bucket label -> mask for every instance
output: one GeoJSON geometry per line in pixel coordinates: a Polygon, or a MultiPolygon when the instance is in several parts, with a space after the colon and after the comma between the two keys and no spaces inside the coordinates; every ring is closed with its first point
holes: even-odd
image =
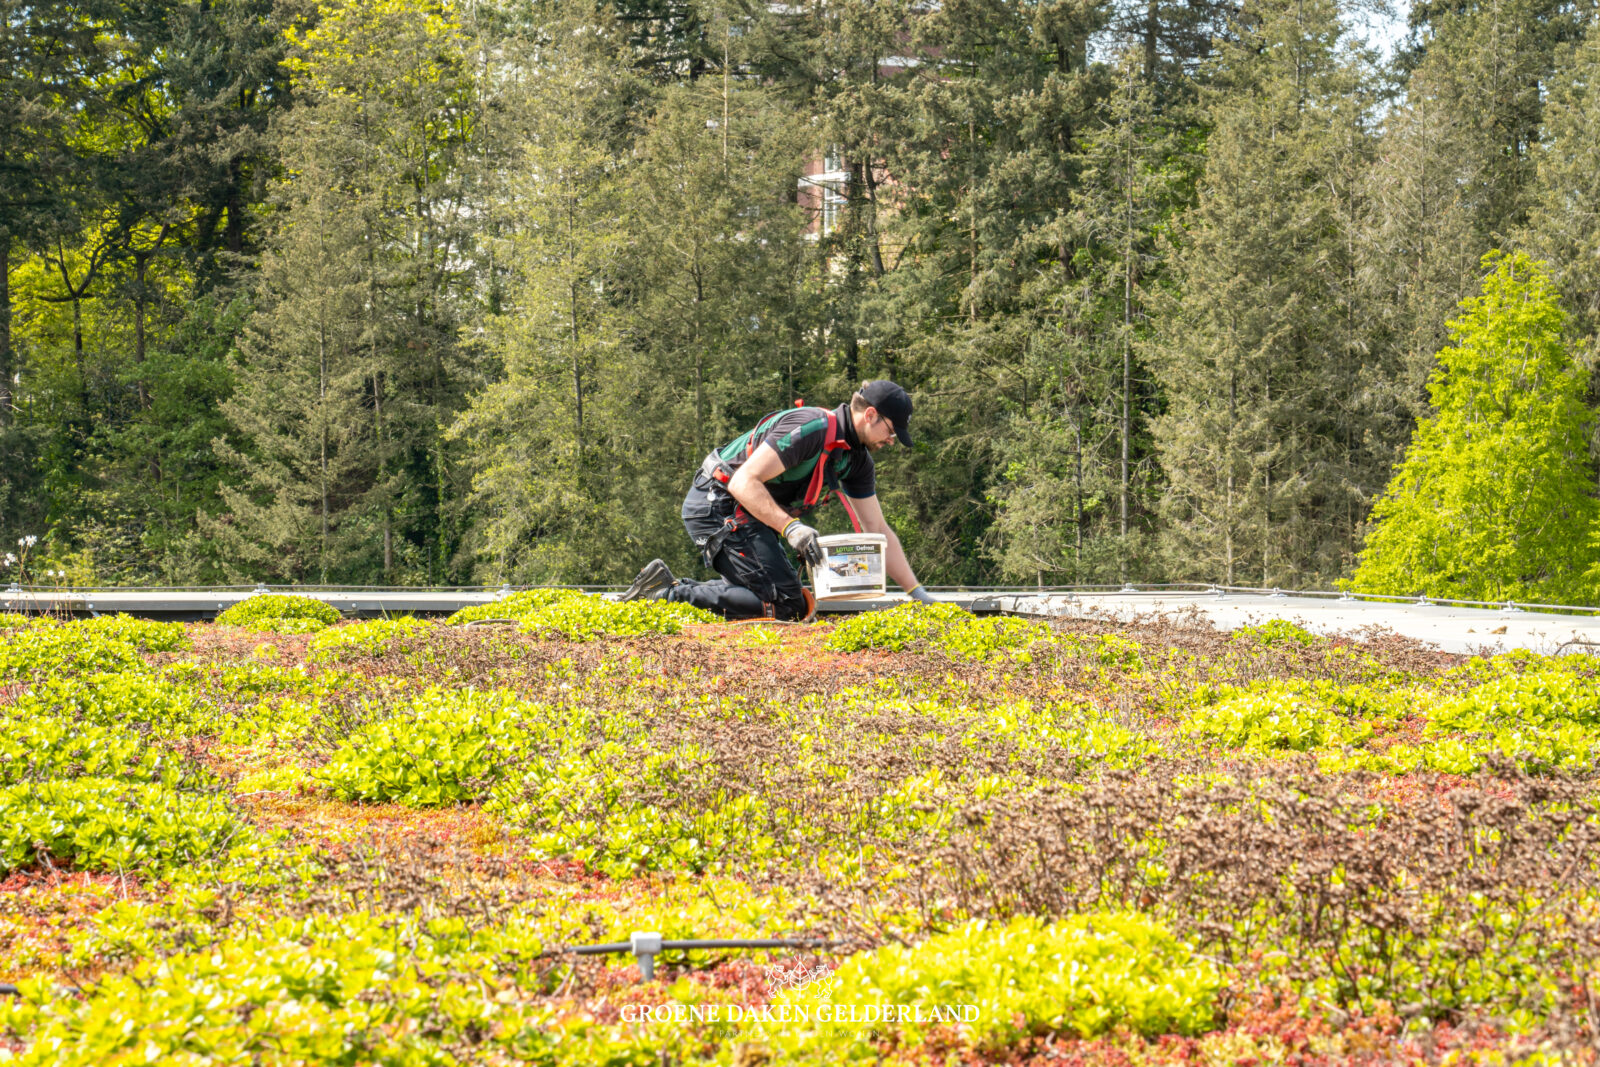
{"type": "Polygon", "coordinates": [[[828,572],[826,585],[831,589],[882,588],[884,580],[884,554],[882,544],[845,544],[828,546],[825,567],[828,572]]]}

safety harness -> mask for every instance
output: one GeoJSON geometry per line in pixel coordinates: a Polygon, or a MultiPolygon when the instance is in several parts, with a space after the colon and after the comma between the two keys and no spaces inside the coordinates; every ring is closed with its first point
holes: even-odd
{"type": "MultiPolygon", "coordinates": [[[[831,493],[835,494],[846,511],[856,532],[862,530],[858,517],[840,488],[832,461],[832,453],[851,447],[839,432],[837,412],[829,410],[826,414],[826,429],[822,450],[817,457],[802,504],[784,509],[793,517],[800,517],[826,501],[831,493]]],[[[735,471],[719,450],[713,450],[706,458],[702,468],[709,478],[726,487],[735,471]]],[[[781,409],[762,418],[747,436],[744,451],[744,460],[748,461],[772,423],[792,409],[781,409]]],[[[751,518],[741,505],[736,505],[733,526],[742,525],[751,518]]]]}

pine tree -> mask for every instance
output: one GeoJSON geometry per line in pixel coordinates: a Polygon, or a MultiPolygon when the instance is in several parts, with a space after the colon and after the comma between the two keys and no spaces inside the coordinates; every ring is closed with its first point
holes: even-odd
{"type": "MultiPolygon", "coordinates": [[[[1021,437],[1037,444],[1052,474],[1075,478],[1073,465],[1060,472],[1061,443],[1031,426],[1076,423],[1092,438],[1090,410],[1105,393],[1095,356],[1062,322],[1062,305],[1081,280],[1065,216],[1072,212],[1082,173],[1081,138],[1097,125],[1096,107],[1110,89],[1106,70],[1089,59],[1089,40],[1105,21],[1100,5],[1067,1],[1026,5],[904,5],[899,51],[914,62],[897,64],[908,76],[875,80],[855,89],[851,122],[841,97],[835,129],[862,154],[867,174],[881,169],[880,190],[864,200],[874,241],[846,229],[836,241],[843,260],[829,306],[828,357],[842,380],[888,375],[906,383],[918,397],[919,446],[910,458],[889,457],[884,480],[886,506],[919,566],[962,580],[976,580],[986,568],[984,552],[1006,553],[1005,536],[991,530],[1000,501],[1031,509],[1056,492],[1031,494],[1031,459],[1011,447],[1021,437]]],[[[1079,557],[1071,534],[1072,552],[1061,558],[1041,544],[1018,550],[1028,557],[1051,556],[1051,571],[1079,557]]]]}
{"type": "Polygon", "coordinates": [[[635,261],[627,283],[638,299],[638,342],[648,354],[667,409],[674,412],[663,428],[681,469],[692,470],[710,449],[783,401],[790,388],[803,341],[786,327],[785,310],[799,295],[804,217],[791,198],[803,158],[804,141],[795,121],[766,89],[737,82],[706,80],[695,86],[664,91],[635,148],[637,160],[627,191],[637,218],[639,242],[653,253],[635,261]]]}
{"type": "Polygon", "coordinates": [[[236,482],[220,487],[224,513],[199,524],[219,567],[235,579],[326,582],[350,575],[344,518],[371,482],[371,458],[363,400],[364,330],[370,286],[368,243],[343,175],[319,154],[309,154],[300,161],[296,179],[286,190],[285,218],[263,257],[257,309],[238,346],[234,396],[221,406],[233,433],[214,442],[219,457],[238,472],[236,482]]]}
{"type": "Polygon", "coordinates": [[[1591,26],[1587,41],[1572,51],[1556,77],[1545,112],[1545,143],[1537,155],[1537,176],[1532,193],[1533,205],[1521,243],[1547,262],[1573,316],[1573,328],[1580,337],[1593,338],[1600,329],[1600,168],[1595,165],[1600,156],[1600,26],[1591,26]]]}
{"type": "Polygon", "coordinates": [[[1458,105],[1441,94],[1425,71],[1411,79],[1406,102],[1387,117],[1378,155],[1364,183],[1369,198],[1360,233],[1362,283],[1375,317],[1374,351],[1398,370],[1392,378],[1374,383],[1391,397],[1402,440],[1413,423],[1428,413],[1427,385],[1437,352],[1446,341],[1446,323],[1453,309],[1477,288],[1479,260],[1494,240],[1480,225],[1481,207],[1473,201],[1483,185],[1483,161],[1458,105]]]}
{"type": "Polygon", "coordinates": [[[1413,44],[1400,60],[1413,70],[1407,90],[1408,99],[1428,97],[1458,131],[1449,150],[1470,182],[1461,192],[1475,233],[1488,244],[1502,244],[1527,217],[1544,106],[1557,60],[1565,44],[1581,39],[1585,7],[1565,0],[1431,0],[1414,4],[1409,14],[1413,44]]]}
{"type": "Polygon", "coordinates": [[[1024,289],[1015,321],[1025,324],[1029,376],[1036,384],[1001,445],[1003,478],[989,493],[999,508],[990,538],[1002,573],[1011,578],[1106,582],[1148,577],[1154,571],[1145,544],[1151,462],[1147,418],[1154,396],[1135,347],[1147,332],[1147,288],[1160,283],[1155,233],[1181,206],[1194,163],[1182,136],[1184,112],[1159,113],[1156,87],[1141,74],[1142,53],[1130,51],[1119,63],[1114,90],[1080,140],[1081,181],[1071,200],[1072,209],[1041,229],[1072,255],[1048,261],[1024,289]]]}
{"type": "Polygon", "coordinates": [[[581,5],[573,12],[552,11],[534,55],[514,57],[529,74],[507,109],[507,128],[500,133],[518,148],[508,153],[495,220],[503,235],[495,254],[509,272],[496,308],[485,320],[484,346],[502,374],[473,397],[450,431],[473,459],[472,506],[480,514],[471,545],[490,580],[583,581],[637,569],[640,542],[666,550],[653,535],[670,529],[672,512],[641,463],[651,435],[640,431],[655,418],[648,368],[631,340],[632,301],[623,284],[626,263],[638,245],[625,194],[634,105],[643,87],[627,68],[617,26],[581,5]]]}
{"type": "Polygon", "coordinates": [[[1384,361],[1399,365],[1392,383],[1393,401],[1408,422],[1428,415],[1427,387],[1434,354],[1445,342],[1445,323],[1458,303],[1476,290],[1481,256],[1493,247],[1508,247],[1527,217],[1546,92],[1561,44],[1577,32],[1573,7],[1562,0],[1473,0],[1467,3],[1417,3],[1411,8],[1412,43],[1397,59],[1405,79],[1403,100],[1386,120],[1379,157],[1368,182],[1372,202],[1364,232],[1363,277],[1379,321],[1373,350],[1384,361]]]}
{"type": "MultiPolygon", "coordinates": [[[[314,27],[294,30],[289,60],[300,102],[278,128],[287,168],[285,222],[274,268],[264,270],[255,340],[240,347],[246,358],[234,407],[238,429],[253,445],[228,454],[245,471],[255,506],[282,516],[269,522],[235,522],[235,535],[262,534],[258,550],[275,559],[274,541],[311,527],[317,531],[314,574],[379,575],[390,581],[438,580],[448,573],[456,548],[454,503],[461,489],[442,432],[462,402],[461,305],[476,285],[473,259],[467,255],[480,173],[471,142],[485,99],[467,59],[469,39],[461,26],[430,0],[389,0],[373,5],[330,0],[314,27]],[[308,415],[298,430],[277,428],[279,403],[292,402],[308,415]],[[313,461],[312,496],[280,475],[313,461]],[[299,381],[294,398],[275,395],[299,381]]],[[[234,492],[228,503],[244,507],[244,497],[234,492]]]]}
{"type": "Polygon", "coordinates": [[[1519,254],[1486,256],[1482,294],[1462,302],[1462,314],[1449,324],[1453,346],[1440,350],[1430,389],[1436,413],[1419,424],[1404,459],[1374,510],[1351,587],[1362,592],[1452,597],[1462,599],[1592,602],[1598,553],[1592,539],[1600,509],[1594,497],[1594,474],[1584,449],[1590,416],[1583,402],[1588,375],[1563,342],[1566,317],[1545,265],[1519,254]]]}
{"type": "Polygon", "coordinates": [[[1167,411],[1153,425],[1167,486],[1162,508],[1173,571],[1190,577],[1283,586],[1329,579],[1349,565],[1366,495],[1381,485],[1383,466],[1367,444],[1365,335],[1355,281],[1354,233],[1360,213],[1359,180],[1371,153],[1369,71],[1363,56],[1341,49],[1338,13],[1330,2],[1266,4],[1218,58],[1217,83],[1207,94],[1212,130],[1197,204],[1176,242],[1173,290],[1159,302],[1157,335],[1146,350],[1167,389],[1167,411]]]}

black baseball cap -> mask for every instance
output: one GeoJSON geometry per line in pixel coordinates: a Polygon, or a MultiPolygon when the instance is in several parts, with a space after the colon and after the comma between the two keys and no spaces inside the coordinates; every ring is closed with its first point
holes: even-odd
{"type": "Polygon", "coordinates": [[[909,448],[913,444],[907,422],[913,410],[912,402],[906,391],[896,383],[886,380],[875,380],[864,383],[858,392],[864,401],[890,420],[898,441],[909,448]]]}

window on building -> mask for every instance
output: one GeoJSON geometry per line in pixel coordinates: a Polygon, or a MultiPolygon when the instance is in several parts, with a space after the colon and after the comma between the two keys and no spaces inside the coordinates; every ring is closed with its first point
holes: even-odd
{"type": "Polygon", "coordinates": [[[820,233],[825,236],[833,232],[842,219],[846,198],[837,182],[828,181],[822,183],[822,209],[820,221],[820,233]]]}

